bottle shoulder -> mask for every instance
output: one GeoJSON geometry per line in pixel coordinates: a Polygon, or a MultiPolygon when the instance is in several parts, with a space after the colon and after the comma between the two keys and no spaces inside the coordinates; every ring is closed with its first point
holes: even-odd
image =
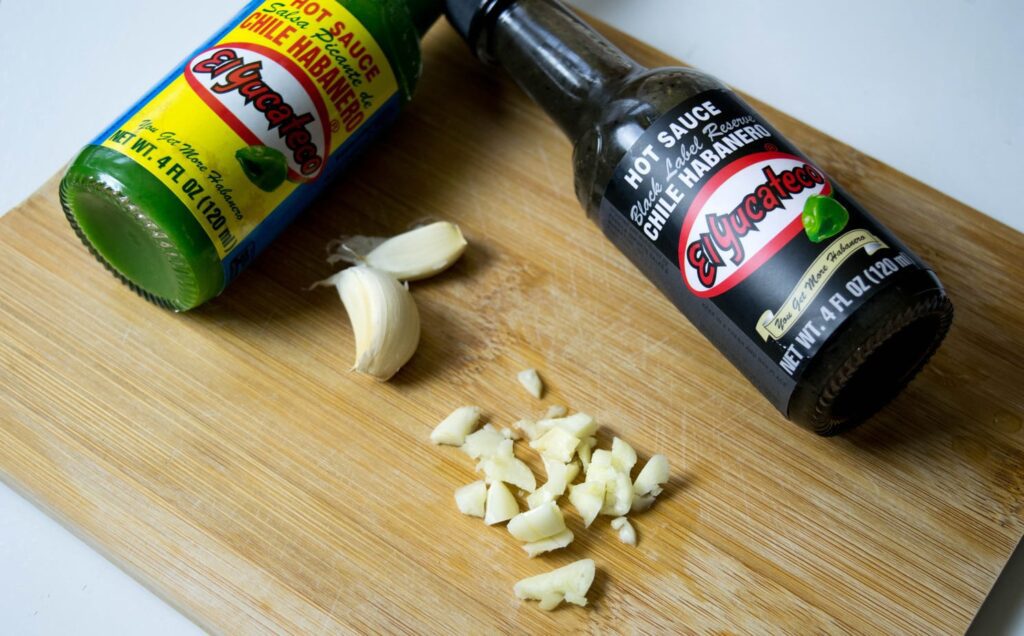
{"type": "Polygon", "coordinates": [[[405,101],[410,100],[422,73],[422,58],[420,44],[420,30],[415,21],[407,0],[343,0],[343,4],[362,24],[372,35],[386,55],[396,77],[400,90],[405,101]]]}
{"type": "Polygon", "coordinates": [[[576,174],[577,196],[591,217],[597,212],[605,187],[619,163],[646,131],[664,115],[682,102],[708,91],[728,89],[724,84],[712,76],[687,67],[668,67],[656,69],[646,69],[631,75],[618,84],[609,86],[596,101],[591,123],[574,143],[574,166],[576,174]]]}

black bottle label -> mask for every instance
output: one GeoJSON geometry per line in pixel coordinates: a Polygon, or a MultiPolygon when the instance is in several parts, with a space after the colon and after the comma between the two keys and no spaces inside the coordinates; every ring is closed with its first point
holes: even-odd
{"type": "Polygon", "coordinates": [[[681,103],[643,132],[620,163],[606,191],[598,219],[605,233],[666,295],[785,415],[795,386],[825,342],[866,300],[882,289],[903,269],[925,269],[924,264],[733,92],[713,89],[681,103]]]}

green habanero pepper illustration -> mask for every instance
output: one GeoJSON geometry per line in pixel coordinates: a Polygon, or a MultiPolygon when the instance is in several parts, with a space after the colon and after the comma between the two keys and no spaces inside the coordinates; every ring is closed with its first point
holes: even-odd
{"type": "Polygon", "coordinates": [[[807,200],[802,215],[802,221],[808,238],[815,243],[820,243],[837,235],[846,227],[850,219],[849,211],[839,202],[830,196],[814,195],[807,200]]]}
{"type": "Polygon", "coordinates": [[[276,149],[263,145],[255,145],[240,149],[235,155],[245,174],[252,183],[260,189],[266,192],[272,192],[281,186],[287,178],[288,172],[287,160],[283,153],[276,149]]]}

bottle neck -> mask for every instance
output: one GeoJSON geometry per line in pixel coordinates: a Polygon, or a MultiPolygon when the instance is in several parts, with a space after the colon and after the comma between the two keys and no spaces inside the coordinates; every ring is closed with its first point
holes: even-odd
{"type": "Polygon", "coordinates": [[[610,86],[639,71],[641,67],[610,42],[597,33],[556,0],[517,0],[486,22],[477,42],[477,52],[484,60],[500,64],[527,94],[555,121],[571,140],[575,141],[592,122],[604,102],[610,86]]]}

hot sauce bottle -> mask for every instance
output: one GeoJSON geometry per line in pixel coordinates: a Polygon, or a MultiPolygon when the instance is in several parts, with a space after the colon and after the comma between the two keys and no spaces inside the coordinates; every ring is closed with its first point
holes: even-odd
{"type": "Polygon", "coordinates": [[[59,188],[65,215],[83,242],[110,271],[146,299],[177,312],[193,309],[221,293],[276,236],[392,121],[410,98],[421,71],[420,37],[442,15],[442,0],[254,0],[83,150],[70,166],[59,188]]]}
{"type": "Polygon", "coordinates": [[[859,424],[892,399],[918,373],[942,342],[952,322],[953,308],[944,288],[929,266],[863,208],[830,177],[729,88],[711,76],[689,68],[648,69],[636,63],[556,0],[447,0],[448,18],[483,62],[502,67],[558,125],[574,145],[575,188],[578,199],[603,232],[784,416],[822,435],[837,434],[859,424]]]}

